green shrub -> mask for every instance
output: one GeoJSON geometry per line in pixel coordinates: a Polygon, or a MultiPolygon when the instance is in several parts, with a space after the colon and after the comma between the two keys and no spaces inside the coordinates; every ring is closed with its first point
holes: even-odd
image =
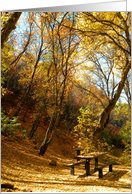
{"type": "Polygon", "coordinates": [[[108,143],[109,146],[112,146],[113,145],[119,148],[122,147],[124,147],[124,144],[121,136],[119,131],[113,131],[115,130],[110,131],[109,129],[105,128],[102,132],[100,138],[101,139],[105,138],[107,143],[108,143]]]}
{"type": "Polygon", "coordinates": [[[132,121],[128,120],[125,125],[124,125],[120,131],[120,135],[124,144],[125,144],[125,148],[129,150],[130,148],[131,150],[131,122],[132,121]]]}
{"type": "Polygon", "coordinates": [[[22,130],[23,138],[26,139],[26,131],[27,133],[26,129],[24,129],[22,130]]]}
{"type": "Polygon", "coordinates": [[[14,132],[19,130],[19,127],[22,125],[19,123],[17,123],[18,117],[13,117],[11,120],[10,118],[6,116],[5,112],[2,108],[1,110],[1,133],[6,136],[10,134],[13,134],[14,132]]]}
{"type": "Polygon", "coordinates": [[[103,139],[105,139],[109,146],[112,146],[112,141],[111,137],[110,132],[106,127],[102,132],[100,136],[101,141],[103,139]]]}

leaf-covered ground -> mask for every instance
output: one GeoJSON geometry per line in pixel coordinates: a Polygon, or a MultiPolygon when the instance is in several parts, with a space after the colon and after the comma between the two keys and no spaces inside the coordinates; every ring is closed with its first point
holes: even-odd
{"type": "Polygon", "coordinates": [[[64,165],[73,161],[73,159],[75,152],[72,153],[72,141],[67,142],[63,142],[60,146],[54,143],[51,145],[44,156],[38,156],[38,150],[34,146],[33,141],[23,138],[19,136],[14,138],[6,137],[2,136],[1,157],[1,183],[9,183],[14,185],[14,189],[8,189],[2,188],[1,191],[4,192],[49,192],[131,192],[131,170],[130,166],[120,165],[113,165],[113,172],[108,172],[107,166],[103,171],[104,177],[101,179],[98,178],[98,172],[92,174],[92,170],[94,166],[94,160],[91,164],[91,175],[87,177],[85,175],[84,165],[82,164],[79,166],[75,167],[75,175],[70,175],[70,169],[64,165]],[[57,166],[49,166],[49,162],[53,159],[57,161],[57,166]],[[69,154],[67,153],[69,149],[69,154]]]}

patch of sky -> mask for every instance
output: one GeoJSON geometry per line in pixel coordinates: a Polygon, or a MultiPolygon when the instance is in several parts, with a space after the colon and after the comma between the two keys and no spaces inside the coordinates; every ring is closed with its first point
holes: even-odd
{"type": "Polygon", "coordinates": [[[18,52],[22,49],[23,43],[24,40],[28,38],[24,36],[26,35],[25,34],[28,30],[29,32],[29,26],[27,24],[26,19],[28,16],[28,12],[23,12],[18,22],[18,26],[17,24],[15,31],[14,29],[13,33],[15,37],[15,39],[18,44],[15,45],[16,48],[18,52]]]}
{"type": "MultiPolygon", "coordinates": [[[[40,22],[39,21],[39,14],[37,15],[36,13],[35,17],[36,21],[32,20],[34,19],[29,20],[29,12],[23,12],[21,16],[18,24],[16,28],[13,33],[15,33],[14,34],[17,44],[15,44],[16,52],[16,54],[22,51],[24,46],[26,43],[29,37],[30,29],[30,25],[32,21],[32,25],[31,32],[32,30],[32,35],[29,46],[28,47],[27,52],[32,52],[34,56],[38,57],[37,56],[39,51],[38,47],[39,49],[41,42],[40,22]]],[[[46,46],[46,41],[44,44],[45,48],[46,46]]]]}

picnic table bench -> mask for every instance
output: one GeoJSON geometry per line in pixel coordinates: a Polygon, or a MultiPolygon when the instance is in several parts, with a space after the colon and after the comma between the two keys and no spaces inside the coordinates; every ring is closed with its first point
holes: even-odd
{"type": "Polygon", "coordinates": [[[99,172],[99,178],[103,178],[103,174],[102,169],[106,167],[107,166],[109,166],[109,172],[112,172],[112,164],[115,162],[113,161],[109,161],[105,163],[101,166],[98,166],[94,169],[97,169],[95,170],[99,172]]]}
{"type": "Polygon", "coordinates": [[[86,163],[86,160],[84,160],[74,163],[68,164],[65,166],[70,167],[71,176],[72,175],[74,175],[74,166],[77,165],[85,163],[84,164],[86,163]]]}
{"type": "Polygon", "coordinates": [[[98,171],[99,173],[99,178],[102,178],[103,177],[103,173],[102,169],[106,167],[107,166],[109,166],[109,172],[113,171],[112,170],[112,163],[113,165],[114,161],[109,161],[104,164],[101,166],[98,165],[98,159],[101,155],[102,156],[106,154],[106,152],[100,152],[102,153],[97,152],[93,153],[90,153],[87,155],[86,156],[82,155],[78,155],[74,157],[75,159],[76,157],[77,161],[79,160],[77,159],[82,160],[78,162],[66,165],[67,167],[71,167],[70,168],[71,175],[74,175],[74,166],[77,165],[85,163],[83,164],[85,164],[86,176],[90,175],[90,163],[91,159],[95,159],[95,166],[94,170],[95,172],[98,171]]]}

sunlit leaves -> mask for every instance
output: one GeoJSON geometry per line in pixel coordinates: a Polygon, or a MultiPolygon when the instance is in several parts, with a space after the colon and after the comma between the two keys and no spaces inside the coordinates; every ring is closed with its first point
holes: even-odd
{"type": "MultiPolygon", "coordinates": [[[[121,13],[111,12],[97,12],[91,13],[87,12],[89,13],[84,13],[81,15],[81,19],[79,19],[79,21],[83,21],[77,26],[84,32],[82,32],[82,36],[84,33],[84,37],[86,36],[87,39],[85,43],[86,44],[88,43],[93,44],[94,48],[97,52],[102,46],[106,46],[108,43],[111,48],[116,46],[117,50],[121,51],[122,50],[126,49],[126,51],[129,51],[129,38],[125,36],[124,32],[126,33],[127,30],[130,29],[130,24],[126,30],[126,24],[123,18],[120,17],[121,13]],[[98,38],[96,39],[94,38],[98,36],[98,38]],[[86,25],[81,25],[84,24],[86,25]],[[88,22],[88,26],[87,24],[88,22]]],[[[127,18],[127,14],[125,12],[126,16],[127,18]]]]}
{"type": "Polygon", "coordinates": [[[74,133],[78,134],[79,142],[78,142],[81,147],[83,143],[83,148],[84,146],[87,151],[88,151],[92,149],[92,144],[93,134],[96,127],[98,127],[99,123],[97,116],[93,114],[93,113],[90,109],[88,105],[86,108],[86,109],[81,108],[79,109],[80,111],[80,116],[76,119],[78,119],[78,126],[77,124],[74,128],[74,133]]]}
{"type": "Polygon", "coordinates": [[[10,16],[10,13],[8,12],[1,12],[1,31],[3,29],[6,23],[10,16]]]}
{"type": "Polygon", "coordinates": [[[5,44],[5,45],[3,49],[0,51],[2,52],[1,55],[1,77],[2,93],[2,97],[4,94],[4,90],[3,86],[5,82],[6,80],[7,82],[7,72],[10,70],[11,66],[10,68],[10,63],[11,63],[13,59],[14,53],[13,54],[14,50],[13,48],[10,44],[6,43],[5,44]]]}

